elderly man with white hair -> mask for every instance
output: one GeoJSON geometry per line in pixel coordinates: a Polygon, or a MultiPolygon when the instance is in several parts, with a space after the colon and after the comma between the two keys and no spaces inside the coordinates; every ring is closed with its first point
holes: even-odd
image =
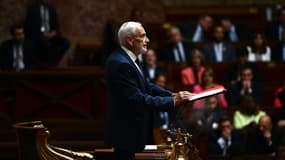
{"type": "Polygon", "coordinates": [[[137,60],[139,55],[145,53],[147,50],[147,44],[149,40],[141,23],[131,21],[122,24],[118,32],[118,37],[121,48],[113,52],[109,57],[106,64],[106,70],[105,74],[107,89],[108,107],[106,124],[105,129],[106,129],[105,140],[106,144],[107,144],[114,148],[114,160],[135,160],[135,153],[143,150],[146,144],[150,142],[152,129],[152,123],[151,118],[153,110],[172,110],[177,106],[179,106],[188,101],[192,94],[186,91],[181,91],[177,93],[173,93],[149,82],[145,80],[143,73],[137,60]]]}

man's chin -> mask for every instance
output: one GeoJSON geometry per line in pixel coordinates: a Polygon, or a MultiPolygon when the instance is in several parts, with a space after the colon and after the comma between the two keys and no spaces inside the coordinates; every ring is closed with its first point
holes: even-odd
{"type": "Polygon", "coordinates": [[[147,52],[147,48],[142,48],[141,50],[141,54],[145,54],[147,52]]]}

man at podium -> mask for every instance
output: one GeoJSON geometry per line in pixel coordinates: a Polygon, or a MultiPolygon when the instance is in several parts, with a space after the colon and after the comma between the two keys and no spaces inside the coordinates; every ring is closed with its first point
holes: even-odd
{"type": "Polygon", "coordinates": [[[149,139],[152,131],[151,122],[152,110],[172,110],[177,106],[179,106],[186,102],[191,98],[192,94],[187,91],[181,91],[177,93],[173,93],[147,81],[144,76],[137,58],[141,54],[145,53],[147,50],[147,44],[149,41],[144,28],[141,23],[129,21],[122,24],[118,32],[118,39],[120,44],[120,48],[112,53],[107,60],[105,76],[106,80],[107,90],[108,106],[106,126],[105,142],[109,145],[114,148],[114,160],[131,160],[135,159],[135,153],[143,150],[149,139]]]}

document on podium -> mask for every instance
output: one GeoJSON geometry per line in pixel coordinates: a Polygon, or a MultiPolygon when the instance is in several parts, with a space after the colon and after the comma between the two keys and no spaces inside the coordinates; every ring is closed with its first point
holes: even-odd
{"type": "Polygon", "coordinates": [[[189,101],[192,101],[208,97],[209,96],[211,96],[219,94],[224,92],[227,90],[223,87],[225,86],[219,85],[218,84],[217,86],[207,89],[203,91],[192,96],[191,97],[190,99],[189,97],[189,101]]]}

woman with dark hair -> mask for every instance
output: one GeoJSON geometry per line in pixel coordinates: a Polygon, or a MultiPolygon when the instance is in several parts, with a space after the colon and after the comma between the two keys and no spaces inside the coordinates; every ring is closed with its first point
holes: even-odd
{"type": "Polygon", "coordinates": [[[248,53],[248,61],[253,62],[269,62],[271,59],[271,50],[270,46],[268,46],[267,42],[263,34],[259,33],[255,33],[257,34],[254,34],[253,38],[250,44],[250,45],[247,46],[248,53]]]}
{"type": "Polygon", "coordinates": [[[188,66],[181,70],[181,77],[182,83],[183,85],[187,85],[191,86],[196,84],[200,84],[202,81],[202,75],[205,70],[204,62],[204,58],[202,53],[200,50],[196,49],[194,49],[194,50],[190,52],[190,55],[189,66],[188,66]]]}
{"type": "MultiPolygon", "coordinates": [[[[215,83],[214,74],[214,70],[212,68],[208,68],[203,72],[202,76],[202,80],[201,84],[197,84],[193,86],[193,93],[198,93],[202,92],[206,89],[208,89],[216,86],[221,84],[219,84],[215,83]]],[[[223,93],[222,93],[218,95],[217,94],[218,101],[218,105],[224,108],[226,108],[228,107],[228,103],[223,93]]],[[[205,99],[201,99],[193,102],[192,108],[195,109],[199,109],[205,106],[205,99]]]]}
{"type": "Polygon", "coordinates": [[[265,112],[260,110],[259,107],[258,103],[256,101],[253,96],[249,95],[245,95],[242,99],[238,109],[239,110],[235,111],[233,119],[234,119],[234,126],[236,129],[240,129],[253,123],[256,124],[257,124],[261,116],[266,115],[266,113],[265,112]]]}

